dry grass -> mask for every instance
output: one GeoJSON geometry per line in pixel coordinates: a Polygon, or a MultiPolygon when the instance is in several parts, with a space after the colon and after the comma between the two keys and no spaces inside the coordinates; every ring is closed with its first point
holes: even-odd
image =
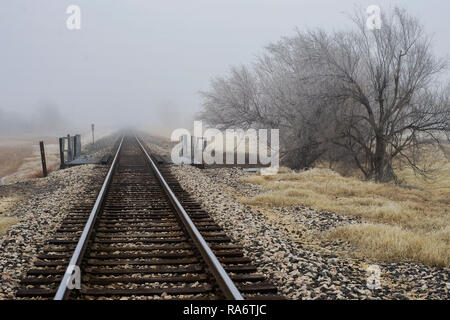
{"type": "Polygon", "coordinates": [[[11,215],[10,210],[13,206],[14,207],[17,202],[20,201],[20,198],[16,196],[17,197],[4,197],[0,198],[0,236],[6,233],[7,229],[11,226],[17,223],[19,220],[11,215]]]}
{"type": "MultiPolygon", "coordinates": [[[[38,168],[40,169],[35,169],[35,170],[26,174],[26,177],[32,179],[37,178],[41,178],[43,177],[43,173],[42,168],[38,168]]],[[[47,165],[47,173],[49,174],[59,168],[59,165],[55,163],[51,163],[53,164],[47,165]]]]}
{"type": "Polygon", "coordinates": [[[0,236],[4,234],[5,234],[9,227],[15,224],[20,220],[14,217],[0,217],[0,236]]]}
{"type": "Polygon", "coordinates": [[[424,190],[431,191],[435,194],[443,196],[450,196],[450,146],[444,146],[442,150],[430,148],[428,152],[421,160],[421,167],[429,169],[428,177],[425,178],[419,175],[415,174],[413,170],[409,167],[405,167],[398,169],[396,173],[403,183],[417,187],[424,190]]]}
{"type": "Polygon", "coordinates": [[[13,173],[17,171],[23,163],[26,158],[32,155],[32,146],[30,145],[20,144],[16,146],[14,145],[0,145],[0,178],[13,173]]]}
{"type": "Polygon", "coordinates": [[[403,229],[397,226],[393,226],[382,224],[361,224],[336,228],[330,232],[330,237],[345,240],[354,244],[362,250],[365,256],[388,261],[399,261],[410,260],[421,261],[429,265],[446,267],[450,267],[450,227],[440,231],[428,233],[415,232],[403,229]]]}
{"type": "Polygon", "coordinates": [[[336,212],[365,218],[371,221],[379,223],[396,224],[409,229],[417,229],[430,231],[443,228],[449,224],[449,215],[450,197],[425,190],[412,189],[386,184],[379,184],[342,176],[330,170],[324,169],[313,169],[308,171],[297,173],[279,174],[275,176],[256,176],[245,178],[245,182],[260,184],[271,191],[249,199],[242,199],[247,204],[268,207],[277,207],[293,205],[305,205],[319,210],[336,212]]]}
{"type": "Polygon", "coordinates": [[[45,138],[40,138],[25,140],[16,140],[12,139],[8,140],[0,140],[0,183],[12,183],[21,181],[25,181],[31,178],[35,178],[42,177],[42,169],[39,146],[38,144],[39,140],[44,140],[45,146],[48,173],[57,169],[59,164],[59,156],[58,145],[50,143],[56,139],[52,139],[43,137],[45,138]]]}
{"type": "Polygon", "coordinates": [[[240,200],[246,204],[268,208],[295,205],[305,205],[318,210],[335,212],[360,217],[370,224],[344,227],[332,232],[332,237],[346,240],[358,246],[363,254],[387,260],[419,260],[431,265],[450,266],[449,234],[450,216],[450,163],[442,154],[434,153],[427,158],[436,168],[428,179],[414,175],[413,171],[407,168],[397,171],[400,178],[411,187],[407,188],[390,184],[379,184],[352,177],[344,177],[329,169],[315,169],[298,173],[284,171],[275,176],[253,176],[244,178],[245,182],[262,185],[268,192],[252,198],[244,198],[240,200]]]}
{"type": "Polygon", "coordinates": [[[21,199],[17,196],[13,197],[0,197],[0,216],[4,216],[9,214],[10,208],[11,208],[21,199]]]}

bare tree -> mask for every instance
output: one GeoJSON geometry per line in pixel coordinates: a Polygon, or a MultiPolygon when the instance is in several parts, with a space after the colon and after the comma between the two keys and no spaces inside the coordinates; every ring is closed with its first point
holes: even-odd
{"type": "Polygon", "coordinates": [[[282,161],[294,168],[300,168],[309,167],[326,152],[325,141],[317,132],[323,132],[322,125],[330,119],[324,109],[316,106],[319,101],[308,95],[309,88],[312,84],[308,79],[306,68],[309,62],[298,58],[303,48],[299,42],[286,40],[268,47],[268,53],[264,56],[251,68],[244,67],[231,69],[230,75],[226,78],[220,77],[212,81],[212,87],[210,91],[202,93],[204,110],[199,117],[222,129],[236,127],[245,129],[252,127],[275,128],[280,129],[281,148],[280,153],[282,161]]]}
{"type": "Polygon", "coordinates": [[[382,29],[370,31],[366,29],[364,15],[355,15],[353,19],[357,28],[354,32],[336,33],[330,37],[320,33],[309,33],[317,48],[318,60],[329,67],[327,76],[332,83],[323,94],[341,101],[336,113],[336,135],[333,140],[351,154],[356,164],[367,178],[374,178],[378,181],[387,181],[395,178],[392,166],[393,158],[402,158],[417,170],[414,155],[407,151],[420,146],[425,137],[430,137],[438,141],[436,134],[449,130],[450,116],[448,90],[441,91],[438,87],[439,74],[445,69],[445,61],[434,58],[430,45],[430,37],[426,35],[418,20],[410,16],[403,10],[395,9],[390,16],[383,16],[382,29]]]}
{"type": "Polygon", "coordinates": [[[381,30],[367,30],[366,17],[360,13],[352,16],[355,26],[354,30],[329,34],[321,31],[298,32],[295,37],[285,38],[267,47],[266,53],[250,68],[233,69],[230,77],[215,79],[209,92],[203,93],[204,107],[203,117],[213,124],[225,127],[240,126],[262,126],[279,128],[282,142],[282,154],[288,165],[296,168],[311,166],[317,159],[350,160],[368,177],[380,181],[394,180],[393,159],[400,159],[419,171],[416,161],[424,142],[430,139],[438,142],[443,133],[448,134],[450,127],[449,88],[439,85],[439,77],[446,68],[445,61],[435,58],[431,49],[431,39],[425,32],[419,21],[400,9],[395,9],[388,15],[383,16],[381,30]]]}

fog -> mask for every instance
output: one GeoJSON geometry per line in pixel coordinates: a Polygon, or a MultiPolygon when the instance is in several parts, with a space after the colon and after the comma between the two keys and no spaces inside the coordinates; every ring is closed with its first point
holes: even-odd
{"type": "Polygon", "coordinates": [[[176,127],[191,127],[194,115],[200,109],[201,101],[198,92],[207,89],[211,78],[226,73],[230,66],[251,62],[267,44],[295,32],[295,28],[309,28],[340,29],[350,23],[345,14],[355,9],[355,3],[364,9],[373,3],[383,8],[398,5],[404,7],[412,14],[420,18],[428,33],[434,34],[434,49],[439,56],[446,56],[450,50],[450,21],[448,17],[450,2],[441,0],[391,1],[319,0],[311,1],[289,0],[240,0],[136,1],[88,0],[84,1],[42,0],[2,0],[0,4],[0,134],[40,133],[45,134],[71,128],[88,128],[92,122],[99,127],[135,126],[166,134],[176,127]],[[71,3],[81,8],[81,30],[68,30],[66,26],[67,14],[66,9],[71,3]]]}

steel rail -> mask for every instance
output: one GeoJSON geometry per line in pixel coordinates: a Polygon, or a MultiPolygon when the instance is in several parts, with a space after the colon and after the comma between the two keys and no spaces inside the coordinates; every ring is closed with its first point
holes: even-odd
{"type": "Polygon", "coordinates": [[[118,158],[121,151],[124,139],[124,135],[122,137],[114,158],[95,203],[93,208],[90,213],[88,220],[79,239],[76,247],[70,261],[62,280],[54,297],[54,300],[62,300],[66,298],[71,289],[67,288],[71,279],[75,266],[78,266],[83,256],[97,217],[106,194],[114,172],[118,162],[118,158]]]}
{"type": "Polygon", "coordinates": [[[157,178],[163,187],[170,201],[177,212],[183,224],[199,250],[202,256],[216,280],[221,290],[224,292],[225,298],[232,300],[245,300],[215,255],[212,251],[183,207],[165,180],[154,162],[136,135],[135,136],[136,140],[147,158],[157,178]]]}

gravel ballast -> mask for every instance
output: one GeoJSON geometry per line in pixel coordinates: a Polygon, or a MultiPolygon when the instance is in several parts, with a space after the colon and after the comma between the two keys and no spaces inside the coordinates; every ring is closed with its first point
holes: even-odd
{"type": "MultiPolygon", "coordinates": [[[[107,166],[95,165],[84,165],[51,172],[47,178],[32,179],[27,181],[4,185],[0,185],[0,203],[3,199],[7,204],[2,211],[0,205],[0,217],[14,217],[18,222],[7,229],[6,233],[0,235],[0,299],[15,299],[15,293],[20,285],[20,280],[33,265],[34,260],[52,236],[72,207],[91,201],[96,197],[107,171],[107,166]]],[[[111,152],[116,137],[106,137],[94,145],[83,153],[88,156],[100,157],[111,152]]]]}
{"type": "Polygon", "coordinates": [[[364,259],[351,254],[355,249],[346,244],[336,241],[329,241],[319,235],[338,226],[361,223],[359,219],[330,212],[324,212],[301,206],[277,208],[267,210],[246,206],[239,201],[239,197],[256,195],[263,192],[258,186],[242,182],[241,177],[250,174],[237,168],[201,169],[187,165],[171,167],[172,172],[177,178],[184,189],[191,193],[202,205],[236,242],[243,245],[247,254],[267,277],[275,282],[282,294],[291,299],[449,299],[449,270],[444,268],[435,268],[426,266],[420,263],[388,263],[364,259]],[[369,289],[367,285],[368,276],[367,268],[375,263],[381,270],[380,279],[381,289],[369,289]]]}
{"type": "MultiPolygon", "coordinates": [[[[245,196],[251,197],[265,192],[259,186],[242,182],[241,178],[252,174],[236,168],[201,169],[188,165],[179,166],[173,165],[171,171],[185,190],[191,194],[234,241],[244,247],[244,251],[263,274],[279,288],[279,293],[290,299],[449,299],[449,269],[429,267],[415,262],[389,263],[362,258],[354,254],[355,249],[343,242],[329,240],[321,235],[336,227],[362,223],[361,219],[329,212],[319,211],[303,206],[296,206],[266,209],[244,205],[238,198],[245,196]],[[375,263],[381,271],[379,289],[369,289],[367,285],[367,268],[375,263]]],[[[87,165],[52,172],[49,177],[0,186],[0,217],[15,217],[19,222],[9,227],[5,234],[0,235],[0,299],[14,299],[21,279],[33,265],[33,261],[57,229],[72,206],[79,205],[96,194],[107,171],[107,166],[87,165]],[[8,204],[2,206],[2,200],[8,204]]],[[[85,154],[100,157],[109,152],[118,136],[112,136],[85,150],[85,154]]],[[[146,136],[147,143],[151,150],[167,156],[169,146],[166,142],[146,136]]]]}

